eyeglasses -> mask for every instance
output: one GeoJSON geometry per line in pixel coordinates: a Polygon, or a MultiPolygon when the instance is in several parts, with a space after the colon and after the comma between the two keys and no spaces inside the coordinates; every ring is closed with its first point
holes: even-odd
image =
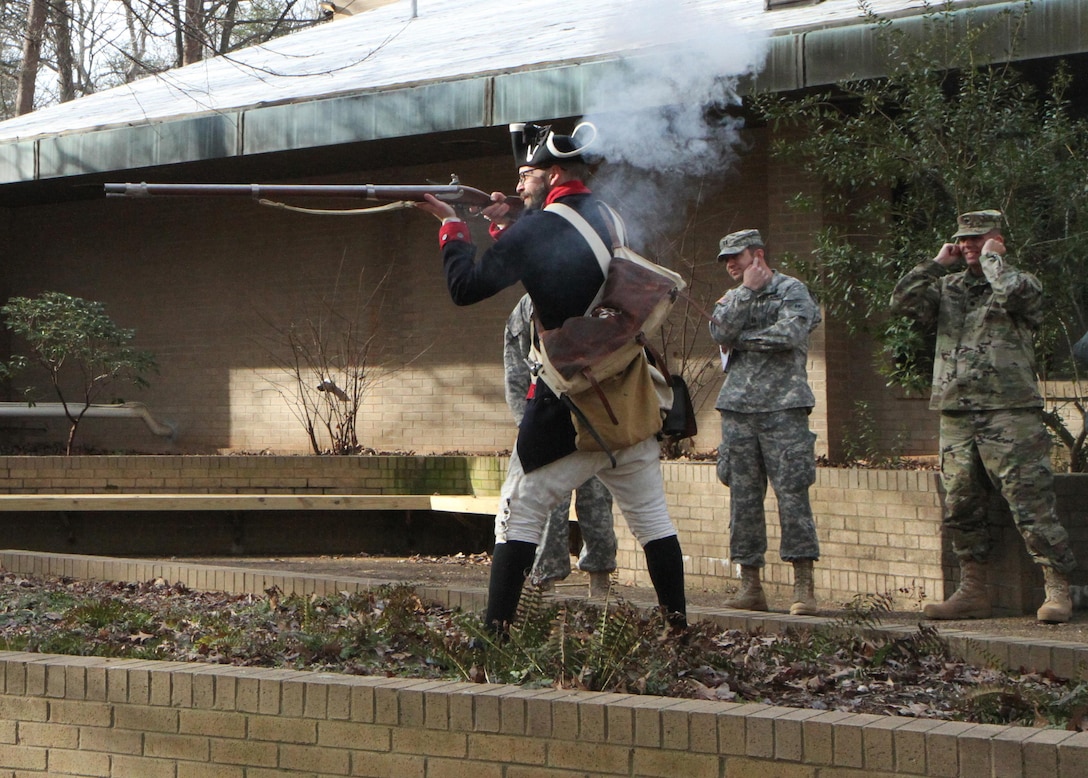
{"type": "Polygon", "coordinates": [[[527,180],[535,178],[543,180],[543,175],[535,175],[542,172],[535,169],[531,169],[518,174],[519,183],[526,183],[527,180]]]}

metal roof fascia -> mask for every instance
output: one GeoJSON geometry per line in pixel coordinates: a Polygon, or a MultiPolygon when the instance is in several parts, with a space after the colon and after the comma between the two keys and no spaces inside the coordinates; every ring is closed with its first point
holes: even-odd
{"type": "Polygon", "coordinates": [[[770,38],[768,53],[763,70],[741,80],[737,87],[740,95],[797,90],[804,86],[804,34],[789,34],[770,38]]]}
{"type": "Polygon", "coordinates": [[[244,135],[241,153],[249,155],[417,135],[485,126],[488,120],[491,87],[489,75],[460,80],[254,108],[245,111],[244,135]]]}
{"type": "MultiPolygon", "coordinates": [[[[1088,10],[1083,0],[1049,0],[1034,5],[1023,19],[1023,29],[1018,32],[1014,27],[1022,3],[1009,3],[956,10],[951,13],[955,25],[962,31],[968,23],[976,25],[997,21],[990,33],[979,40],[979,63],[1016,61],[1088,52],[1088,10]]],[[[825,86],[848,79],[862,80],[888,75],[889,64],[879,47],[874,24],[861,24],[851,26],[809,31],[803,34],[804,87],[825,86]]],[[[925,34],[932,21],[918,15],[892,20],[892,26],[910,36],[919,37],[925,34]]]]}
{"type": "Polygon", "coordinates": [[[1022,46],[1024,58],[1032,58],[1070,55],[1088,52],[1088,4],[1081,0],[1048,0],[1044,2],[1036,2],[1027,18],[1022,46]]]}
{"type": "MultiPolygon", "coordinates": [[[[646,107],[625,102],[622,106],[609,104],[601,98],[599,85],[622,77],[630,65],[620,58],[569,64],[497,75],[494,78],[494,96],[493,123],[497,125],[538,119],[584,115],[593,112],[646,107]]],[[[625,99],[630,97],[629,91],[624,94],[625,99]]]]}
{"type": "MultiPolygon", "coordinates": [[[[592,112],[635,109],[653,107],[650,101],[640,104],[631,102],[632,90],[623,90],[623,104],[608,103],[609,95],[600,93],[599,83],[620,79],[630,68],[629,60],[609,59],[498,75],[494,77],[494,124],[498,125],[530,119],[587,115],[592,112]]],[[[765,67],[759,74],[741,77],[738,83],[738,94],[745,95],[757,90],[782,91],[800,88],[802,83],[800,62],[801,40],[799,36],[791,35],[771,39],[765,67]]]]}
{"type": "Polygon", "coordinates": [[[37,146],[37,140],[28,140],[0,144],[0,184],[13,183],[36,180],[37,146]]]}
{"type": "Polygon", "coordinates": [[[38,166],[37,178],[45,179],[172,164],[197,160],[222,158],[236,155],[239,145],[241,116],[236,113],[220,113],[146,125],[111,129],[87,133],[72,133],[37,139],[38,166]]]}
{"type": "MultiPolygon", "coordinates": [[[[0,144],[0,184],[295,149],[501,124],[533,117],[579,116],[599,107],[587,105],[588,85],[621,72],[624,62],[613,59],[574,64],[568,63],[513,73],[478,75],[459,80],[246,109],[217,114],[168,120],[147,125],[93,130],[0,144]]],[[[887,62],[877,49],[871,24],[855,24],[824,29],[812,29],[772,37],[766,67],[756,76],[742,80],[739,92],[783,91],[835,83],[846,78],[866,78],[887,74],[887,62]]],[[[1050,0],[1035,5],[1027,15],[1017,57],[1024,59],[1088,52],[1088,4],[1080,0],[1050,0]]],[[[952,11],[958,22],[989,19],[1022,6],[1016,2],[952,11]]],[[[993,60],[1007,59],[1013,34],[1011,27],[999,25],[989,45],[993,60]]],[[[895,19],[892,23],[913,34],[921,34],[926,21],[917,15],[895,19]]]]}

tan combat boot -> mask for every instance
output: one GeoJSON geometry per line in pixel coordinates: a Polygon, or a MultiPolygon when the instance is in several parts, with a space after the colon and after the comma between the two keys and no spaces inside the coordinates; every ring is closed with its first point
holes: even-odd
{"type": "Polygon", "coordinates": [[[1072,613],[1072,605],[1069,580],[1066,576],[1048,566],[1044,568],[1046,599],[1037,612],[1037,620],[1046,623],[1065,623],[1070,620],[1072,613]]]}
{"type": "Polygon", "coordinates": [[[794,595],[790,610],[790,615],[804,615],[813,616],[818,614],[818,607],[814,592],[813,560],[799,560],[793,562],[794,574],[794,595]]]}
{"type": "Polygon", "coordinates": [[[768,611],[768,606],[761,584],[759,567],[741,565],[741,587],[735,598],[724,602],[726,608],[760,611],[768,611]]]}
{"type": "Polygon", "coordinates": [[[940,620],[991,618],[992,610],[986,577],[986,567],[983,563],[972,560],[960,559],[961,579],[959,587],[945,602],[926,604],[923,610],[924,618],[940,620]]]}
{"type": "Polygon", "coordinates": [[[611,590],[611,574],[607,571],[594,571],[589,573],[589,597],[592,599],[605,599],[611,590]]]}

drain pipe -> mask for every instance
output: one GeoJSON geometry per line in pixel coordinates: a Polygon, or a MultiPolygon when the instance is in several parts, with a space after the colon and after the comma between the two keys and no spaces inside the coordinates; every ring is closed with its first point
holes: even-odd
{"type": "MultiPolygon", "coordinates": [[[[157,436],[174,439],[177,431],[174,425],[156,419],[150,412],[145,404],[138,402],[128,402],[113,404],[90,404],[83,415],[84,418],[121,418],[138,419],[144,422],[150,431],[157,436]]],[[[63,403],[39,403],[32,405],[16,402],[0,402],[0,417],[35,418],[49,417],[53,418],[66,416],[63,403]]],[[[69,404],[75,415],[83,407],[69,404]]]]}

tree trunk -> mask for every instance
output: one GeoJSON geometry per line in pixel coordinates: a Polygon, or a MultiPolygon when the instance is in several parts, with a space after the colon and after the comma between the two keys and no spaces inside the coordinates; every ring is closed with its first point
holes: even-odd
{"type": "Polygon", "coordinates": [[[201,61],[203,53],[202,39],[203,35],[203,0],[185,0],[185,17],[183,35],[184,39],[183,66],[201,61]]]}
{"type": "Polygon", "coordinates": [[[175,66],[180,67],[184,61],[184,49],[185,41],[183,20],[181,15],[180,0],[170,0],[169,5],[174,24],[175,66]]]}
{"type": "Polygon", "coordinates": [[[72,100],[77,96],[73,78],[74,70],[74,59],[71,38],[71,22],[67,0],[52,0],[50,7],[50,15],[54,32],[58,81],[59,102],[64,103],[72,100]]]}
{"type": "Polygon", "coordinates": [[[40,62],[43,33],[46,19],[47,0],[30,0],[28,8],[26,37],[23,48],[22,57],[17,76],[17,92],[15,108],[15,115],[25,115],[33,110],[37,73],[40,62]]]}
{"type": "Polygon", "coordinates": [[[215,54],[223,54],[230,51],[230,41],[236,22],[238,4],[238,0],[229,0],[226,10],[223,15],[222,32],[220,38],[218,49],[215,54]]]}
{"type": "MultiPolygon", "coordinates": [[[[130,83],[143,74],[141,67],[146,55],[147,30],[139,19],[132,5],[132,0],[122,0],[125,10],[125,22],[129,37],[129,44],[131,57],[124,72],[124,83],[130,83]]],[[[177,9],[176,2],[171,8],[172,12],[177,9]]]]}

